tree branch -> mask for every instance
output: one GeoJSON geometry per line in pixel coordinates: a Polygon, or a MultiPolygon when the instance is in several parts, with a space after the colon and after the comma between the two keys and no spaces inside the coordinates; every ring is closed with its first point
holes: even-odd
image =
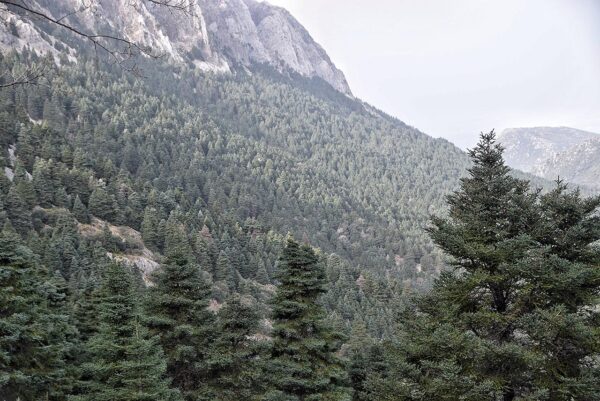
{"type": "MultiPolygon", "coordinates": [[[[162,58],[163,54],[155,54],[150,47],[144,46],[123,37],[108,34],[92,33],[86,32],[69,23],[68,18],[78,13],[83,12],[92,8],[92,4],[86,5],[79,9],[66,14],[58,18],[36,9],[22,1],[14,0],[0,0],[0,4],[5,5],[5,11],[17,15],[27,15],[44,20],[60,27],[91,43],[96,53],[100,50],[106,52],[113,61],[125,70],[138,76],[142,75],[134,59],[141,54],[155,59],[162,58]]],[[[192,14],[192,6],[195,0],[141,0],[153,6],[162,7],[184,13],[188,16],[192,14]]],[[[6,84],[2,87],[24,84],[32,84],[40,77],[34,74],[31,79],[24,77],[13,80],[11,84],[6,84]]]]}

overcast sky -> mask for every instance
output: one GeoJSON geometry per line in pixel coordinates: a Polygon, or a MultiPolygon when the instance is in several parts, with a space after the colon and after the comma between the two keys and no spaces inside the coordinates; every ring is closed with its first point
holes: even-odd
{"type": "Polygon", "coordinates": [[[447,138],[463,148],[474,144],[480,131],[520,126],[561,125],[600,132],[600,0],[267,0],[289,10],[326,50],[336,65],[344,72],[355,95],[432,136],[447,138]]]}

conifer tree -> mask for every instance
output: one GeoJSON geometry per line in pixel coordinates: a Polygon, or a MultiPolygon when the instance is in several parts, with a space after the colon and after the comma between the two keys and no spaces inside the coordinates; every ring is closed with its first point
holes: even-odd
{"type": "Polygon", "coordinates": [[[88,342],[90,361],[84,364],[82,368],[84,378],[83,393],[75,398],[76,400],[103,401],[136,401],[157,400],[176,401],[180,399],[177,391],[169,388],[169,381],[167,377],[164,356],[156,338],[149,336],[147,330],[141,323],[143,319],[132,287],[131,276],[123,267],[111,262],[108,267],[99,294],[99,325],[98,332],[88,342]]]}
{"type": "Polygon", "coordinates": [[[13,186],[19,195],[26,205],[27,209],[31,210],[37,203],[36,196],[30,177],[26,171],[19,162],[15,169],[15,175],[13,181],[13,186]]]}
{"type": "Polygon", "coordinates": [[[255,278],[258,283],[262,284],[269,284],[270,282],[269,276],[263,260],[261,258],[258,263],[258,267],[255,278]]]}
{"type": "Polygon", "coordinates": [[[524,259],[514,265],[512,274],[522,280],[520,287],[527,304],[522,307],[523,316],[516,328],[529,337],[528,345],[541,363],[530,368],[538,368],[532,381],[534,387],[548,394],[547,399],[551,401],[588,400],[600,395],[600,366],[589,362],[600,357],[600,311],[597,306],[600,289],[600,247],[597,242],[600,238],[600,196],[582,199],[579,190],[571,191],[560,179],[553,190],[541,196],[539,226],[536,237],[539,247],[524,259]]]}
{"type": "Polygon", "coordinates": [[[226,252],[223,249],[219,254],[217,259],[214,277],[214,281],[221,281],[229,283],[232,274],[233,268],[229,259],[226,252]]]}
{"type": "Polygon", "coordinates": [[[155,250],[159,249],[159,242],[158,225],[159,223],[158,214],[155,208],[147,207],[144,212],[143,219],[141,225],[141,230],[142,238],[146,246],[150,248],[155,250]]]}
{"type": "Polygon", "coordinates": [[[431,292],[418,300],[416,309],[402,312],[398,338],[388,349],[389,371],[371,376],[372,398],[381,399],[392,396],[399,400],[542,400],[561,401],[594,399],[600,392],[600,369],[593,361],[600,357],[599,312],[595,307],[600,289],[600,249],[592,244],[600,238],[598,210],[600,198],[582,199],[577,192],[569,193],[562,184],[545,196],[529,189],[529,183],[512,177],[502,158],[502,147],[495,143],[495,134],[482,134],[480,143],[470,153],[473,163],[469,176],[462,179],[460,189],[448,197],[449,219],[434,218],[430,233],[436,244],[452,257],[453,271],[442,273],[431,292]]]}
{"type": "Polygon", "coordinates": [[[279,278],[280,282],[273,300],[273,341],[270,359],[266,368],[270,383],[265,399],[272,400],[349,400],[350,396],[347,385],[347,380],[343,363],[336,354],[340,345],[339,338],[324,320],[325,315],[323,308],[319,303],[319,298],[325,291],[324,283],[325,275],[324,269],[311,247],[307,245],[301,245],[289,238],[281,256],[280,264],[281,272],[279,278]]]}
{"type": "Polygon", "coordinates": [[[98,187],[93,190],[90,196],[89,203],[89,210],[91,214],[99,218],[104,220],[111,221],[115,218],[116,214],[116,202],[113,196],[108,193],[105,188],[98,187]]]}
{"type": "Polygon", "coordinates": [[[50,207],[54,200],[54,193],[55,191],[48,166],[43,160],[38,158],[35,162],[32,175],[32,182],[39,204],[43,207],[50,207]]]}
{"type": "Polygon", "coordinates": [[[72,212],[74,217],[80,222],[85,224],[89,224],[90,220],[89,214],[86,207],[85,206],[78,195],[76,195],[73,205],[72,212]]]}
{"type": "Polygon", "coordinates": [[[8,216],[14,229],[21,234],[26,234],[31,228],[31,212],[26,203],[22,198],[14,185],[10,189],[5,200],[5,207],[8,216]]]}
{"type": "Polygon", "coordinates": [[[56,293],[45,270],[37,264],[33,253],[22,242],[18,235],[8,223],[0,234],[0,394],[8,400],[61,399],[60,389],[64,383],[65,374],[64,365],[64,354],[68,346],[65,338],[71,331],[61,312],[47,302],[58,302],[51,294],[56,293]]]}
{"type": "Polygon", "coordinates": [[[213,262],[208,243],[209,239],[205,237],[201,231],[197,236],[195,243],[194,250],[195,255],[199,265],[202,270],[212,274],[213,270],[213,262]]]}
{"type": "Polygon", "coordinates": [[[182,228],[175,224],[169,224],[165,262],[156,273],[153,286],[147,299],[148,323],[153,333],[159,337],[160,344],[164,350],[167,364],[167,371],[175,387],[179,389],[184,399],[188,401],[210,400],[205,383],[209,373],[208,360],[209,346],[214,338],[214,324],[215,318],[212,312],[207,309],[210,295],[210,286],[204,281],[200,269],[193,262],[190,247],[182,228]]]}
{"type": "Polygon", "coordinates": [[[217,324],[217,338],[211,346],[209,361],[211,373],[208,379],[209,387],[209,393],[215,401],[255,400],[260,395],[263,388],[264,380],[260,366],[264,357],[265,341],[254,337],[258,328],[258,314],[254,305],[236,294],[228,299],[225,305],[219,312],[217,324]]]}

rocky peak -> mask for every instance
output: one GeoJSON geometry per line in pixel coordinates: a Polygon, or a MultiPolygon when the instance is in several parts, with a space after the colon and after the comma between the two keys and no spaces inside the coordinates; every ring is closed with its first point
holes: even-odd
{"type": "Polygon", "coordinates": [[[558,153],[566,151],[575,146],[589,139],[594,139],[599,136],[593,133],[568,127],[530,127],[526,128],[512,128],[506,129],[498,136],[498,140],[505,148],[504,158],[509,166],[523,171],[532,173],[541,164],[558,153]]]}
{"type": "Polygon", "coordinates": [[[500,143],[505,147],[505,160],[509,166],[531,173],[553,181],[559,177],[573,184],[580,185],[590,188],[600,188],[600,135],[589,132],[567,127],[536,127],[534,128],[513,128],[505,130],[498,138],[500,143]]]}
{"type": "MultiPolygon", "coordinates": [[[[95,0],[93,8],[84,10],[68,17],[68,21],[90,32],[113,32],[139,44],[150,47],[160,54],[166,55],[174,62],[192,61],[199,69],[220,72],[231,72],[235,65],[251,69],[256,65],[267,64],[282,72],[292,71],[304,76],[321,78],[340,92],[352,95],[343,73],[337,69],[323,49],[291,14],[282,8],[253,0],[195,0],[188,11],[190,15],[156,6],[144,0],[95,0]]],[[[0,50],[5,51],[13,49],[20,50],[27,47],[39,53],[56,53],[56,38],[43,34],[36,21],[8,14],[3,16],[9,23],[0,25],[0,50]]],[[[28,4],[59,18],[81,8],[81,0],[31,0],[28,4]]],[[[69,54],[75,59],[75,49],[69,49],[69,54]]]]}

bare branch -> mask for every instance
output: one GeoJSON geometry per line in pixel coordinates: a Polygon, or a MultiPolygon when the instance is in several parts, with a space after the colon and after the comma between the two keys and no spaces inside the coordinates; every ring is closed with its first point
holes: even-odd
{"type": "Polygon", "coordinates": [[[8,72],[4,72],[0,74],[0,88],[6,88],[21,85],[38,85],[39,79],[46,75],[47,70],[46,66],[34,66],[28,68],[24,71],[14,76],[8,72]]]}

